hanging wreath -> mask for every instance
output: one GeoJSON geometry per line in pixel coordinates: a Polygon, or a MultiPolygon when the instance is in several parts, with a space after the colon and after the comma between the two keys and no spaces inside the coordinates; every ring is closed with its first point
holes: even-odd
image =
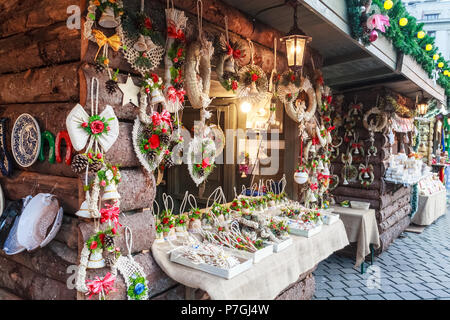
{"type": "Polygon", "coordinates": [[[341,176],[343,180],[343,185],[348,184],[348,182],[355,182],[358,177],[358,171],[356,167],[352,165],[345,165],[342,170],[341,172],[341,176]],[[347,183],[344,182],[348,181],[347,182],[347,183]]]}
{"type": "Polygon", "coordinates": [[[365,128],[369,131],[377,132],[381,132],[387,124],[388,118],[386,113],[382,111],[377,107],[374,107],[366,112],[364,115],[363,120],[363,124],[365,128]],[[377,116],[376,117],[376,121],[373,121],[373,120],[369,122],[369,118],[373,115],[377,116]]]}
{"type": "Polygon", "coordinates": [[[394,97],[393,97],[389,95],[387,96],[386,97],[386,101],[394,108],[395,112],[399,117],[408,118],[414,118],[416,114],[416,111],[414,110],[409,109],[406,105],[406,100],[403,98],[399,98],[398,102],[394,97]]]}
{"type": "Polygon", "coordinates": [[[267,89],[268,83],[267,78],[263,70],[259,67],[253,64],[245,66],[239,70],[239,81],[237,93],[238,98],[242,98],[247,100],[252,103],[258,103],[265,99],[267,93],[267,89]]]}
{"type": "Polygon", "coordinates": [[[336,189],[339,184],[339,176],[335,174],[331,175],[329,182],[328,190],[332,191],[332,190],[336,189]]]}
{"type": "Polygon", "coordinates": [[[365,152],[364,148],[363,143],[358,141],[354,141],[351,145],[350,152],[353,155],[359,155],[364,156],[365,152]]]}
{"type": "Polygon", "coordinates": [[[362,164],[360,164],[359,167],[359,171],[358,178],[362,186],[367,187],[371,185],[374,181],[373,165],[371,164],[366,165],[362,164]]]}
{"type": "Polygon", "coordinates": [[[142,123],[138,117],[135,121],[132,134],[134,150],[139,160],[146,170],[151,173],[156,169],[166,155],[171,152],[168,150],[171,139],[172,129],[172,123],[170,115],[166,110],[160,113],[154,112],[151,117],[151,122],[148,124],[142,123]]]}
{"type": "Polygon", "coordinates": [[[314,115],[317,107],[316,100],[315,91],[311,83],[307,77],[303,77],[301,81],[298,92],[304,91],[308,98],[308,107],[305,101],[299,101],[298,96],[294,99],[293,103],[285,103],[285,108],[286,112],[292,119],[298,123],[305,122],[309,121],[314,115]]]}
{"type": "Polygon", "coordinates": [[[188,169],[191,177],[197,186],[204,182],[212,171],[214,167],[215,155],[216,151],[214,141],[209,138],[200,138],[196,137],[189,143],[188,154],[188,169]]]}

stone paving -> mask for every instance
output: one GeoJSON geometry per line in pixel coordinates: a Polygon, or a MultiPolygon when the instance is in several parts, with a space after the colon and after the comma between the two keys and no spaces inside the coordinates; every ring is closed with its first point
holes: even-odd
{"type": "Polygon", "coordinates": [[[321,262],[314,273],[316,281],[315,299],[320,300],[417,300],[421,299],[434,300],[450,300],[450,210],[447,210],[447,214],[441,217],[420,234],[405,232],[401,237],[396,239],[386,251],[374,259],[374,265],[364,274],[360,274],[360,268],[354,268],[354,260],[333,255],[321,262]]]}

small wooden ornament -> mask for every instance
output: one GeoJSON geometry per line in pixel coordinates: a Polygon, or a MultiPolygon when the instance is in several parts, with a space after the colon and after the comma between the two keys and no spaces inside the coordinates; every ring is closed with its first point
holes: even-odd
{"type": "Polygon", "coordinates": [[[122,91],[123,95],[122,106],[127,105],[125,104],[131,103],[137,107],[139,107],[139,103],[138,96],[140,89],[139,87],[135,85],[130,75],[129,74],[126,83],[124,83],[118,84],[119,89],[122,91]]]}

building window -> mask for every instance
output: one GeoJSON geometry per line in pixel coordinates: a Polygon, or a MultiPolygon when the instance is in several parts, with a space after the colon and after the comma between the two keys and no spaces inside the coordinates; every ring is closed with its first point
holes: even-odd
{"type": "Polygon", "coordinates": [[[428,36],[432,37],[436,37],[436,31],[427,31],[428,36]]]}
{"type": "Polygon", "coordinates": [[[428,20],[426,21],[433,20],[437,20],[439,17],[439,13],[435,14],[425,14],[424,16],[424,20],[428,20]]]}

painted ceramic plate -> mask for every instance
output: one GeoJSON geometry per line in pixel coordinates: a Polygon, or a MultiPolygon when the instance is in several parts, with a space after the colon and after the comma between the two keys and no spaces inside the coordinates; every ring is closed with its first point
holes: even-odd
{"type": "Polygon", "coordinates": [[[28,167],[35,163],[39,155],[41,134],[39,126],[35,118],[28,114],[24,113],[17,118],[12,131],[11,138],[12,151],[14,158],[19,165],[23,167],[28,167]]]}

